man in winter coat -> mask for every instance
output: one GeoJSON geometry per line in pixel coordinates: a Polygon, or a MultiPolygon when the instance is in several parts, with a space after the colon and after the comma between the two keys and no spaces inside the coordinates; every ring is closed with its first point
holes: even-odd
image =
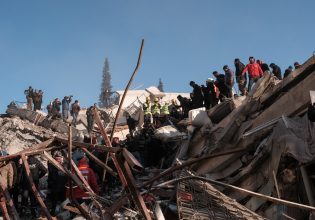
{"type": "Polygon", "coordinates": [[[203,107],[203,97],[201,87],[193,81],[190,81],[190,85],[193,89],[192,94],[193,94],[192,98],[192,102],[193,108],[198,108],[203,107]]]}
{"type": "Polygon", "coordinates": [[[75,127],[77,123],[77,118],[80,111],[81,110],[80,105],[78,100],[74,100],[76,101],[71,105],[71,110],[70,112],[72,117],[73,117],[72,123],[75,127]]]}
{"type": "Polygon", "coordinates": [[[63,100],[62,101],[62,116],[64,121],[66,121],[67,120],[69,116],[70,104],[72,100],[72,96],[65,96],[63,100]]]}
{"type": "Polygon", "coordinates": [[[232,98],[232,91],[234,83],[234,72],[227,66],[229,65],[224,65],[223,69],[225,73],[225,83],[227,87],[227,98],[232,98]]]}
{"type": "Polygon", "coordinates": [[[280,67],[273,63],[271,63],[270,66],[272,68],[272,72],[274,76],[275,76],[280,80],[282,80],[281,70],[280,67]]]}
{"type": "MultiPolygon", "coordinates": [[[[57,203],[60,203],[64,201],[66,197],[65,192],[65,186],[68,180],[68,177],[64,173],[60,171],[54,166],[50,163],[48,163],[48,187],[50,190],[50,196],[52,204],[52,214],[55,214],[55,211],[57,203]]],[[[59,151],[55,151],[52,155],[55,160],[62,166],[64,166],[64,158],[61,152],[59,151]]]]}
{"type": "Polygon", "coordinates": [[[246,92],[247,77],[245,73],[245,75],[242,75],[243,69],[244,71],[245,66],[237,57],[234,61],[235,69],[235,73],[236,81],[238,84],[239,89],[242,96],[246,94],[247,90],[246,92]]]}
{"type": "Polygon", "coordinates": [[[257,82],[259,78],[263,76],[263,72],[259,64],[255,62],[255,58],[253,57],[249,57],[249,62],[244,69],[242,73],[242,76],[244,76],[247,71],[249,75],[249,78],[248,91],[250,91],[253,84],[253,83],[257,82]]]}

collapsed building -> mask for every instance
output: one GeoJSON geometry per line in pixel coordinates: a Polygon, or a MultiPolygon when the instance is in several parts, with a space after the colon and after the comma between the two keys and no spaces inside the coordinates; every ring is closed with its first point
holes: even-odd
{"type": "MultiPolygon", "coordinates": [[[[314,195],[315,127],[313,116],[308,113],[312,107],[310,91],[315,90],[315,57],[312,57],[280,82],[267,71],[255,85],[248,95],[229,99],[206,111],[202,109],[191,110],[189,118],[176,124],[146,131],[140,129],[131,142],[127,143],[127,148],[112,146],[109,135],[116,127],[105,126],[100,116],[101,111],[94,109],[96,126],[94,131],[105,140],[103,144],[91,144],[82,142],[82,131],[68,125],[61,120],[51,120],[39,113],[21,108],[13,104],[8,106],[7,113],[0,118],[0,146],[10,154],[0,157],[1,162],[21,158],[25,169],[28,170],[27,155],[39,155],[43,163],[51,163],[62,172],[66,173],[73,182],[93,196],[92,207],[84,204],[70,203],[63,205],[64,212],[80,215],[87,219],[258,219],[314,219],[315,204],[314,195]],[[69,167],[60,167],[48,152],[56,148],[63,149],[70,155],[75,147],[84,150],[88,157],[120,182],[102,196],[97,195],[93,192],[69,157],[69,167]],[[97,158],[91,152],[95,149],[108,153],[114,166],[109,166],[104,158],[97,158]],[[137,150],[130,149],[131,143],[137,150]]],[[[1,184],[1,190],[7,204],[1,206],[5,217],[16,219],[20,218],[5,187],[1,184]]],[[[33,189],[43,214],[48,219],[53,219],[47,208],[43,197],[34,186],[33,189]]],[[[141,104],[124,109],[132,115],[138,114],[141,104]]],[[[113,121],[113,117],[109,117],[109,121],[113,121]]],[[[58,218],[66,218],[64,214],[58,218]]]]}

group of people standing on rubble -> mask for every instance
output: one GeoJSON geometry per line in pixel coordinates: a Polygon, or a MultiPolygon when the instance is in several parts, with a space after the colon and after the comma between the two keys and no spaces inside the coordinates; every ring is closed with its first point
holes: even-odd
{"type": "Polygon", "coordinates": [[[37,110],[41,110],[41,108],[43,97],[43,91],[41,90],[33,89],[30,85],[29,88],[24,91],[24,93],[26,96],[27,104],[27,108],[28,110],[32,110],[36,111],[37,110]]]}
{"type": "Polygon", "coordinates": [[[72,95],[69,96],[65,96],[60,102],[59,98],[55,98],[54,101],[51,102],[47,105],[48,117],[50,117],[54,119],[58,118],[62,118],[63,119],[66,123],[69,117],[69,112],[72,117],[72,124],[76,126],[77,122],[78,115],[81,109],[80,105],[78,100],[75,100],[75,102],[71,104],[72,100],[72,95]],[[60,110],[62,110],[61,112],[60,114],[60,110]]]}
{"type": "MultiPolygon", "coordinates": [[[[69,118],[69,113],[72,117],[72,124],[75,125],[77,124],[77,120],[79,113],[81,109],[80,104],[78,100],[75,100],[71,105],[72,99],[72,95],[68,96],[65,96],[60,102],[59,98],[56,98],[48,104],[46,108],[48,113],[47,117],[55,119],[60,118],[61,118],[66,122],[69,118]],[[61,109],[61,114],[60,112],[61,109]]],[[[34,90],[30,85],[29,88],[24,91],[25,96],[26,94],[27,105],[27,109],[35,111],[37,110],[41,110],[42,109],[41,104],[42,106],[43,96],[43,91],[41,90],[34,90]]]]}
{"type": "MultiPolygon", "coordinates": [[[[273,76],[280,80],[286,77],[293,71],[293,67],[289,65],[282,78],[282,73],[280,67],[272,62],[269,66],[261,60],[257,60],[251,56],[247,65],[241,62],[239,58],[234,59],[235,73],[228,65],[224,65],[223,68],[224,74],[220,74],[217,70],[212,73],[215,79],[209,77],[206,81],[206,86],[196,84],[193,80],[189,83],[193,90],[190,94],[190,99],[181,97],[178,97],[179,102],[180,101],[182,109],[187,116],[187,109],[193,109],[197,108],[204,107],[208,109],[217,105],[219,101],[223,101],[225,99],[233,97],[234,84],[235,80],[237,82],[239,91],[239,95],[243,96],[250,92],[254,83],[255,83],[263,76],[266,71],[270,71],[273,76]]],[[[296,61],[294,64],[295,69],[298,69],[301,65],[296,61]]]]}

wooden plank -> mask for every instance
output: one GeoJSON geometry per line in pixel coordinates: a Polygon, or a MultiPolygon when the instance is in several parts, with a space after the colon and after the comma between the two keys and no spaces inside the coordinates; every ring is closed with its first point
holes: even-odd
{"type": "Polygon", "coordinates": [[[133,199],[139,210],[142,214],[143,216],[146,220],[150,220],[152,219],[144,202],[143,198],[140,193],[137,187],[136,188],[136,183],[131,171],[131,170],[127,162],[126,161],[122,161],[122,159],[120,159],[118,160],[123,172],[127,182],[127,186],[133,199]]]}
{"type": "Polygon", "coordinates": [[[127,161],[131,168],[135,170],[140,172],[143,171],[144,168],[143,167],[139,161],[125,148],[124,147],[122,152],[125,159],[127,161]]]}
{"type": "Polygon", "coordinates": [[[33,180],[31,172],[29,166],[28,162],[25,155],[23,153],[21,156],[25,170],[27,178],[28,181],[31,187],[31,189],[41,208],[43,212],[47,218],[47,219],[51,220],[53,219],[48,210],[35,185],[33,180]]]}
{"type": "Polygon", "coordinates": [[[27,155],[29,153],[39,151],[37,150],[42,149],[47,147],[52,143],[53,143],[55,139],[53,138],[52,138],[43,142],[26,149],[23,150],[14,154],[9,155],[5,156],[1,156],[0,158],[0,162],[10,160],[21,156],[21,154],[23,154],[27,155]]]}
{"type": "Polygon", "coordinates": [[[113,176],[116,177],[117,175],[117,173],[115,172],[108,166],[104,163],[98,158],[94,155],[87,149],[85,148],[81,148],[83,152],[84,151],[85,152],[87,156],[100,166],[105,169],[113,176]]]}

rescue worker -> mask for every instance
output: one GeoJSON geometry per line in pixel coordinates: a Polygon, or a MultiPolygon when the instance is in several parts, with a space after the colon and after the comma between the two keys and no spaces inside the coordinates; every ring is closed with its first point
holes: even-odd
{"type": "Polygon", "coordinates": [[[204,107],[208,110],[210,107],[210,91],[208,87],[203,85],[201,85],[201,89],[203,94],[203,99],[204,107]]]}
{"type": "Polygon", "coordinates": [[[169,117],[170,113],[169,110],[169,104],[166,102],[164,102],[161,107],[161,112],[160,116],[161,114],[160,118],[161,126],[169,125],[170,124],[169,117]]]}
{"type": "Polygon", "coordinates": [[[156,125],[157,127],[158,123],[160,114],[160,110],[161,106],[159,102],[159,98],[155,98],[154,101],[153,105],[151,106],[151,110],[153,117],[154,125],[156,125]]]}
{"type": "Polygon", "coordinates": [[[240,60],[241,59],[237,58],[234,61],[235,69],[235,73],[236,81],[238,84],[238,86],[240,93],[241,96],[246,95],[247,91],[246,89],[247,79],[246,72],[243,76],[242,74],[243,70],[244,70],[245,66],[240,60]]]}
{"type": "Polygon", "coordinates": [[[73,117],[72,123],[75,127],[77,123],[77,118],[79,113],[81,109],[80,105],[78,100],[74,100],[76,101],[71,105],[71,109],[70,112],[72,117],[73,117]]]}
{"type": "MultiPolygon", "coordinates": [[[[48,163],[48,187],[50,190],[50,197],[52,204],[52,213],[54,216],[56,212],[56,208],[57,204],[62,202],[66,199],[65,192],[65,186],[68,180],[68,177],[64,173],[60,171],[54,166],[50,163],[48,163]]],[[[62,166],[64,166],[65,161],[63,156],[61,152],[60,151],[57,151],[53,152],[52,157],[62,166]]]]}
{"type": "MultiPolygon", "coordinates": [[[[81,173],[86,180],[89,185],[94,192],[94,193],[99,194],[99,188],[97,182],[96,176],[93,170],[89,167],[88,158],[87,158],[84,153],[83,156],[80,158],[78,158],[78,168],[81,173]]],[[[78,186],[74,186],[73,189],[73,199],[77,200],[80,203],[84,202],[89,203],[90,201],[90,195],[83,190],[79,187],[78,186]]]]}
{"type": "Polygon", "coordinates": [[[281,70],[280,67],[273,63],[272,62],[269,66],[272,68],[272,72],[274,76],[275,76],[280,80],[282,80],[281,70]]]}
{"type": "Polygon", "coordinates": [[[193,81],[190,81],[189,85],[193,88],[192,95],[192,106],[194,109],[203,107],[203,97],[201,87],[193,81]]]}
{"type": "Polygon", "coordinates": [[[94,117],[93,108],[95,107],[91,106],[87,109],[86,113],[87,119],[87,127],[88,133],[91,133],[93,129],[94,125],[94,117]]]}
{"type": "Polygon", "coordinates": [[[151,104],[150,97],[146,97],[146,100],[142,107],[144,112],[144,124],[147,125],[152,123],[152,119],[151,104]]]}
{"type": "Polygon", "coordinates": [[[39,110],[41,110],[42,98],[43,94],[42,90],[37,91],[36,89],[33,93],[33,96],[32,96],[34,107],[34,111],[39,110]]]}
{"type": "Polygon", "coordinates": [[[249,56],[249,62],[245,67],[242,73],[242,76],[244,76],[247,71],[249,75],[249,76],[248,93],[251,90],[253,83],[257,82],[263,75],[263,72],[259,64],[255,63],[255,58],[251,56],[250,58],[249,56]]]}
{"type": "Polygon", "coordinates": [[[24,93],[26,96],[27,104],[27,108],[28,110],[32,110],[33,101],[32,96],[33,98],[33,89],[30,85],[28,89],[24,91],[24,93]]]}
{"type": "Polygon", "coordinates": [[[67,120],[69,116],[70,104],[72,100],[72,95],[70,96],[65,96],[63,100],[62,101],[62,116],[64,121],[68,121],[67,120]]]}
{"type": "Polygon", "coordinates": [[[232,93],[234,82],[234,72],[227,66],[229,65],[225,65],[224,64],[223,69],[225,73],[225,83],[227,87],[227,98],[232,98],[232,93]]]}
{"type": "Polygon", "coordinates": [[[55,118],[59,118],[61,117],[60,113],[60,109],[61,103],[59,99],[57,98],[53,101],[52,106],[52,117],[55,118]]]}

